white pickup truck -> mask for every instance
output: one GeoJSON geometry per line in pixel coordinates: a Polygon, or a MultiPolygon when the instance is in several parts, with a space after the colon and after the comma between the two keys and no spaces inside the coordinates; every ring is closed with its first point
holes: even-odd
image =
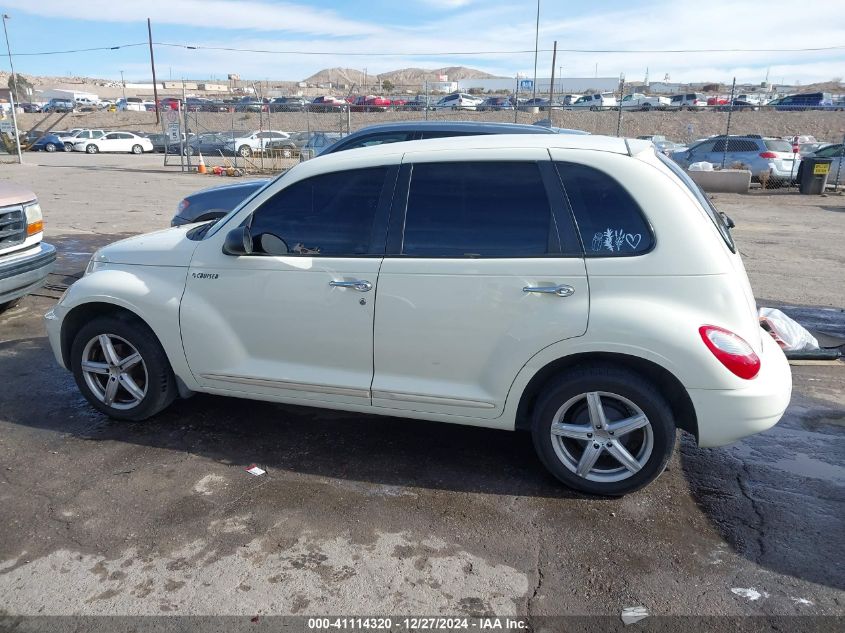
{"type": "Polygon", "coordinates": [[[0,187],[0,312],[14,305],[19,298],[43,285],[53,268],[56,257],[56,251],[54,247],[42,241],[43,229],[43,219],[41,209],[34,193],[27,188],[8,182],[1,182],[0,187]]]}
{"type": "Polygon", "coordinates": [[[666,109],[671,103],[669,97],[650,96],[640,93],[633,93],[623,97],[619,104],[623,110],[641,110],[646,111],[654,109],[666,109]]]}

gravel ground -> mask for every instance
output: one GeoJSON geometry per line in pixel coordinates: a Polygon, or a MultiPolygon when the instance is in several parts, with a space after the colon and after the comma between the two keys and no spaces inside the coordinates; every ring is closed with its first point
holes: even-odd
{"type": "MultiPolygon", "coordinates": [[[[762,617],[720,621],[723,629],[748,630],[752,621],[793,631],[818,621],[835,627],[845,616],[845,571],[841,564],[845,538],[845,395],[842,365],[794,366],[793,404],[778,427],[727,448],[702,450],[683,437],[666,473],[646,490],[617,500],[586,498],[559,487],[540,467],[524,434],[283,406],[200,395],[143,424],[115,423],[89,408],[68,374],[54,364],[40,318],[97,247],[124,236],[165,227],[181,195],[219,180],[162,169],[160,156],[27,155],[28,165],[3,167],[0,177],[29,185],[41,196],[49,239],[63,252],[51,285],[0,318],[0,630],[41,631],[60,626],[35,615],[239,615],[226,630],[266,615],[385,614],[512,615],[516,616],[599,615],[612,617],[602,630],[616,630],[623,607],[642,605],[655,616],[701,615],[762,617]],[[243,471],[252,462],[264,466],[268,474],[255,478],[243,471]],[[835,621],[793,616],[834,616],[835,621]]],[[[843,307],[841,234],[845,233],[845,198],[784,194],[719,195],[715,202],[737,220],[736,238],[760,301],[843,307]]],[[[584,623],[579,629],[537,618],[533,630],[597,630],[584,623]]],[[[157,630],[186,630],[183,619],[156,620],[157,630]]],[[[66,630],[92,630],[93,623],[61,620],[66,630]]],[[[671,623],[669,630],[691,630],[691,622],[671,623]]]]}

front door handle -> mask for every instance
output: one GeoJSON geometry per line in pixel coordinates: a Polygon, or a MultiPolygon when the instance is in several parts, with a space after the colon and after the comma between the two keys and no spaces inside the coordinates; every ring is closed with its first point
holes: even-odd
{"type": "Polygon", "coordinates": [[[347,288],[356,290],[360,292],[368,292],[373,288],[372,283],[366,280],[335,281],[334,280],[329,282],[330,287],[347,288]]]}
{"type": "Polygon", "coordinates": [[[535,287],[527,286],[523,288],[523,292],[530,293],[553,294],[562,297],[568,297],[575,293],[574,288],[568,285],[558,285],[556,286],[541,286],[535,287]]]}

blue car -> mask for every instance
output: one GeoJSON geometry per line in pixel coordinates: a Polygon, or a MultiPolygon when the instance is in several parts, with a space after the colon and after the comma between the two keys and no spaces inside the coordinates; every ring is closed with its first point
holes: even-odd
{"type": "Polygon", "coordinates": [[[842,109],[843,106],[835,104],[831,94],[822,92],[816,92],[791,95],[776,100],[767,104],[781,111],[827,110],[831,110],[842,109]]]}
{"type": "Polygon", "coordinates": [[[29,149],[32,151],[44,151],[49,152],[62,151],[66,151],[65,145],[64,141],[54,134],[47,134],[38,139],[29,149]]]}

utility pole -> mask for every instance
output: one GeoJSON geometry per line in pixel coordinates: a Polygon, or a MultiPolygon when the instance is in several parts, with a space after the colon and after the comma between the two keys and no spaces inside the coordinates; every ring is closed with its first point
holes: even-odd
{"type": "MultiPolygon", "coordinates": [[[[721,163],[721,169],[725,168],[728,150],[728,146],[730,139],[730,133],[731,121],[733,110],[733,105],[736,82],[735,76],[733,79],[730,97],[725,136],[725,142],[722,160],[721,163]]],[[[792,160],[793,166],[796,161],[792,160]]]]}
{"type": "Polygon", "coordinates": [[[157,91],[157,84],[154,59],[153,46],[151,31],[151,23],[150,18],[147,19],[148,27],[148,33],[151,65],[154,96],[154,101],[155,105],[154,107],[156,115],[156,124],[160,125],[160,120],[159,103],[157,91]]]}
{"type": "Polygon", "coordinates": [[[125,85],[124,72],[123,70],[120,71],[121,75],[122,91],[124,103],[126,103],[125,85]]]}
{"type": "Polygon", "coordinates": [[[550,89],[549,98],[550,104],[549,106],[550,118],[553,111],[554,101],[554,93],[555,73],[556,57],[557,45],[557,41],[554,41],[552,67],[550,89]]]}
{"type": "Polygon", "coordinates": [[[12,80],[12,88],[10,91],[10,103],[12,114],[14,133],[14,137],[17,153],[18,163],[23,164],[21,151],[19,134],[16,117],[16,107],[13,95],[17,87],[16,75],[14,69],[8,36],[6,21],[11,17],[7,14],[3,14],[2,18],[11,72],[12,80]]]}
{"type": "MultiPolygon", "coordinates": [[[[537,85],[537,75],[538,53],[539,28],[540,8],[540,0],[537,0],[537,8],[535,32],[535,52],[534,65],[533,88],[533,94],[531,98],[536,99],[537,85]]],[[[531,102],[535,104],[535,101],[531,102]]]]}

